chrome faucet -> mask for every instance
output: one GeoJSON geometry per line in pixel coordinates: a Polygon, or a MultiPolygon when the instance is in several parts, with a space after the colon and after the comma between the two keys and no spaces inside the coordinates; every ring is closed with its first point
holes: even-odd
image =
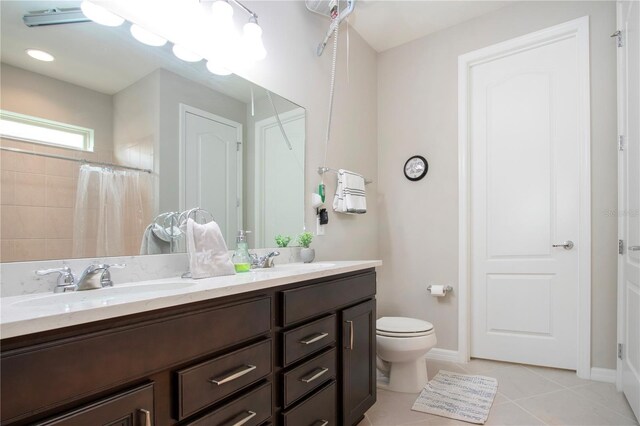
{"type": "Polygon", "coordinates": [[[126,264],[91,264],[83,272],[78,281],[76,291],[80,291],[96,289],[113,286],[113,282],[108,268],[124,268],[126,264]]]}
{"type": "Polygon", "coordinates": [[[55,268],[35,271],[36,275],[41,276],[48,275],[53,273],[57,273],[59,274],[56,287],[54,289],[54,293],[58,293],[72,291],[76,291],[75,278],[71,270],[68,265],[65,265],[61,268],[55,268]]]}
{"type": "Polygon", "coordinates": [[[79,279],[74,275],[68,265],[65,265],[61,268],[56,268],[36,271],[36,275],[42,276],[54,273],[58,273],[57,285],[54,289],[54,293],[77,291],[81,291],[113,286],[110,273],[108,268],[124,268],[126,264],[91,264],[84,270],[79,279]]]}
{"type": "Polygon", "coordinates": [[[252,263],[251,266],[252,269],[272,268],[274,265],[274,257],[281,255],[278,251],[273,251],[260,257],[255,254],[251,254],[252,263]]]}

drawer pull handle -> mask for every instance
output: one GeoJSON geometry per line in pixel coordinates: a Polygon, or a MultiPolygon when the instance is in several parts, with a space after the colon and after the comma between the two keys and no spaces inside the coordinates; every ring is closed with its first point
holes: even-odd
{"type": "Polygon", "coordinates": [[[311,376],[301,378],[300,380],[305,383],[309,383],[317,379],[330,370],[327,368],[319,368],[314,371],[311,376]]]}
{"type": "Polygon", "coordinates": [[[209,379],[208,381],[213,384],[220,385],[224,384],[239,378],[249,373],[257,368],[255,365],[246,365],[235,370],[229,375],[225,377],[217,379],[209,379]]]}
{"type": "Polygon", "coordinates": [[[244,416],[242,418],[236,421],[235,419],[231,420],[232,421],[227,424],[230,426],[240,426],[245,424],[250,420],[257,415],[257,412],[251,411],[247,411],[246,414],[242,413],[235,418],[237,418],[241,416],[244,416]]]}
{"type": "Polygon", "coordinates": [[[145,419],[144,422],[144,426],[151,426],[151,414],[149,410],[143,409],[139,409],[140,412],[144,414],[145,419]]]}
{"type": "Polygon", "coordinates": [[[314,423],[313,426],[327,426],[329,423],[329,421],[322,419],[324,420],[319,420],[314,423]]]}
{"type": "Polygon", "coordinates": [[[299,341],[301,344],[308,345],[314,343],[323,339],[328,336],[328,333],[324,332],[322,333],[317,333],[313,335],[307,337],[299,341]]]}

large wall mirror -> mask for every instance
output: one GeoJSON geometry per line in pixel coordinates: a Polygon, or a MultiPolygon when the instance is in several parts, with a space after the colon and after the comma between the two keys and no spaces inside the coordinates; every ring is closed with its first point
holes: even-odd
{"type": "MultiPolygon", "coordinates": [[[[133,39],[127,23],[114,29],[89,22],[29,27],[22,21],[25,14],[57,6],[51,1],[4,1],[0,3],[1,119],[0,123],[2,172],[1,191],[1,262],[167,253],[183,250],[180,232],[172,227],[171,213],[199,207],[210,212],[222,231],[230,249],[235,248],[235,235],[239,229],[251,230],[250,247],[273,247],[275,234],[296,236],[304,229],[305,109],[236,75],[221,76],[210,73],[203,62],[189,63],[176,58],[169,43],[162,47],[149,47],[133,39]],[[53,59],[31,48],[51,54],[53,59]]],[[[59,8],[79,7],[79,2],[63,1],[59,8]]]]}

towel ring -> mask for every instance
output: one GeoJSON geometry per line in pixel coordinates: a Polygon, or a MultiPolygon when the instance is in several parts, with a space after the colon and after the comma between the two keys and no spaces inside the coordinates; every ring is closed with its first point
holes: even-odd
{"type": "Polygon", "coordinates": [[[191,218],[197,223],[204,224],[213,221],[214,219],[213,215],[208,211],[199,207],[197,207],[184,211],[179,215],[178,219],[179,227],[182,228],[186,226],[187,221],[191,218]],[[198,222],[198,215],[204,221],[202,222],[198,222]]]}

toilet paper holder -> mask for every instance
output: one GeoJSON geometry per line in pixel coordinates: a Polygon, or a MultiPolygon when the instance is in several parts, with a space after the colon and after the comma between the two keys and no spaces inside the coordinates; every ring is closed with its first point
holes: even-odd
{"type": "MultiPolygon", "coordinates": [[[[449,292],[453,291],[453,287],[449,285],[448,285],[444,287],[444,292],[445,294],[449,292]]],[[[430,284],[427,288],[427,291],[431,292],[431,290],[432,286],[430,284]]]]}

